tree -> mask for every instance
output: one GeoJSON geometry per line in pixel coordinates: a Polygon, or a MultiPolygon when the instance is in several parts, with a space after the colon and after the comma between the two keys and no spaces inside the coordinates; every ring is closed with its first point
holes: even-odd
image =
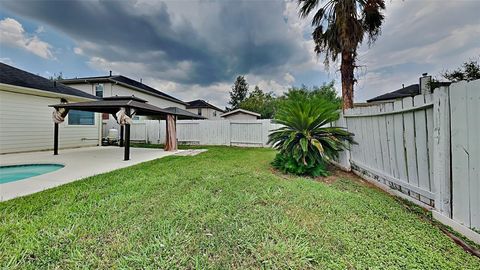
{"type": "Polygon", "coordinates": [[[314,29],[312,34],[315,45],[316,54],[325,53],[325,62],[327,65],[330,60],[335,62],[339,54],[341,54],[341,72],[343,109],[353,108],[354,88],[355,81],[354,72],[356,65],[357,49],[367,34],[369,46],[373,43],[379,35],[384,17],[382,12],[385,8],[385,4],[384,0],[297,0],[300,6],[299,15],[304,18],[315,12],[312,22],[314,29]],[[323,6],[317,9],[320,2],[324,3],[323,6]]]}
{"type": "Polygon", "coordinates": [[[318,86],[308,87],[304,85],[300,87],[292,87],[288,89],[288,91],[277,97],[271,92],[265,92],[257,86],[255,86],[254,90],[249,94],[247,98],[240,103],[239,108],[246,109],[261,114],[261,118],[266,119],[274,118],[276,112],[280,106],[284,103],[292,100],[296,100],[300,98],[305,99],[311,99],[320,98],[334,105],[338,110],[341,106],[341,99],[336,92],[334,85],[334,81],[328,82],[319,87],[318,86]]]}
{"type": "Polygon", "coordinates": [[[344,128],[330,126],[329,124],[339,119],[339,111],[336,105],[326,100],[320,96],[308,97],[297,92],[292,95],[297,97],[286,100],[280,107],[275,117],[275,122],[284,126],[270,133],[269,137],[269,141],[279,152],[271,165],[285,172],[302,175],[323,176],[327,174],[326,167],[326,163],[331,159],[337,156],[340,151],[349,147],[349,144],[354,143],[353,138],[353,134],[349,132],[344,128]]]}
{"type": "Polygon", "coordinates": [[[460,81],[464,80],[469,81],[480,79],[480,67],[479,63],[475,60],[472,59],[462,64],[464,65],[460,66],[462,67],[456,69],[452,71],[448,71],[448,70],[442,74],[443,77],[448,80],[454,82],[460,81]]]}
{"type": "Polygon", "coordinates": [[[58,80],[63,80],[63,74],[64,73],[60,72],[59,73],[57,76],[55,72],[52,77],[51,75],[49,78],[49,80],[53,81],[58,80]]]}
{"type": "Polygon", "coordinates": [[[257,85],[255,88],[244,101],[241,102],[239,106],[240,108],[255,112],[261,114],[261,119],[268,119],[272,118],[275,112],[276,103],[276,99],[273,93],[271,92],[266,93],[261,90],[257,85]]]}
{"type": "Polygon", "coordinates": [[[281,97],[279,99],[278,103],[281,103],[287,100],[298,99],[300,95],[303,98],[314,98],[319,97],[328,102],[334,104],[337,108],[341,108],[341,99],[338,95],[335,89],[334,84],[334,80],[328,83],[324,83],[321,87],[315,86],[309,88],[303,84],[300,88],[295,87],[289,88],[287,92],[281,97]]]}
{"type": "Polygon", "coordinates": [[[341,97],[339,97],[337,92],[334,86],[334,81],[332,81],[328,83],[324,83],[321,87],[315,86],[312,88],[312,92],[311,95],[314,96],[318,96],[338,106],[339,107],[341,107],[342,101],[341,97]]]}
{"type": "Polygon", "coordinates": [[[232,106],[226,109],[228,110],[234,110],[239,108],[240,103],[246,99],[248,92],[248,84],[245,79],[244,76],[238,76],[229,94],[230,94],[230,101],[227,103],[231,105],[232,106]]]}
{"type": "MultiPolygon", "coordinates": [[[[465,80],[466,81],[470,81],[480,79],[480,65],[477,60],[471,59],[462,64],[462,66],[452,71],[445,71],[441,76],[445,79],[451,82],[456,82],[465,80]]],[[[433,78],[428,85],[432,92],[438,87],[442,85],[441,79],[433,78]]]]}

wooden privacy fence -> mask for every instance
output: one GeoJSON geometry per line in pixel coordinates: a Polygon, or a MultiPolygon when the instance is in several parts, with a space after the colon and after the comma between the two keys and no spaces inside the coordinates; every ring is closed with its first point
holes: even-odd
{"type": "Polygon", "coordinates": [[[435,89],[433,94],[419,95],[391,102],[347,110],[336,124],[345,127],[354,134],[358,145],[353,145],[350,150],[343,153],[338,161],[343,167],[350,168],[368,179],[376,181],[387,186],[421,205],[427,205],[433,208],[436,213],[455,222],[448,225],[456,224],[471,229],[468,233],[475,235],[478,242],[479,236],[471,230],[480,232],[480,80],[470,82],[461,82],[435,89]]]}
{"type": "Polygon", "coordinates": [[[433,162],[433,100],[432,95],[419,95],[414,98],[410,97],[391,103],[368,107],[351,109],[345,113],[346,123],[349,131],[355,134],[355,139],[359,145],[352,145],[350,159],[352,167],[357,170],[368,173],[374,178],[424,203],[432,205],[435,198],[433,190],[433,162]]]}
{"type": "Polygon", "coordinates": [[[450,100],[451,134],[451,171],[452,181],[451,185],[452,197],[452,211],[453,219],[471,228],[476,228],[480,233],[480,79],[472,82],[462,82],[451,85],[449,93],[450,100]]]}
{"type": "MultiPolygon", "coordinates": [[[[237,120],[233,121],[225,120],[181,120],[177,121],[177,139],[180,144],[215,145],[242,146],[263,147],[267,146],[268,137],[269,131],[280,126],[272,123],[270,119],[264,120],[237,120]]],[[[133,122],[131,129],[131,136],[132,140],[153,143],[164,143],[165,139],[165,121],[151,120],[140,120],[133,122]]]]}

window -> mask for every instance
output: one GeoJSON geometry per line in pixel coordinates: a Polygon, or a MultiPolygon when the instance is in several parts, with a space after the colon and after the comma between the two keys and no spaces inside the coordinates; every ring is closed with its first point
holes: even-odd
{"type": "Polygon", "coordinates": [[[198,108],[198,113],[197,114],[201,116],[202,114],[202,109],[200,108],[198,108]]]}
{"type": "Polygon", "coordinates": [[[71,125],[94,125],[95,120],[94,119],[94,113],[92,112],[83,111],[71,110],[68,114],[68,124],[71,125]]]}
{"type": "Polygon", "coordinates": [[[216,117],[217,115],[217,111],[213,111],[213,116],[216,117]]]}
{"type": "Polygon", "coordinates": [[[95,87],[95,96],[99,97],[103,97],[104,85],[102,84],[96,84],[95,87]]]}

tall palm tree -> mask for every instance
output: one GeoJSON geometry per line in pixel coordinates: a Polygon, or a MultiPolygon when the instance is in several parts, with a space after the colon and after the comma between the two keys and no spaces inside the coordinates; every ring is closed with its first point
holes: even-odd
{"type": "Polygon", "coordinates": [[[312,22],[314,29],[312,34],[315,45],[316,54],[325,53],[325,61],[327,65],[329,60],[336,61],[339,54],[341,54],[341,73],[342,87],[343,109],[353,108],[354,86],[355,81],[354,72],[356,65],[357,48],[362,42],[366,34],[368,37],[369,46],[373,43],[379,35],[384,17],[382,12],[385,8],[385,0],[298,0],[300,7],[299,14],[303,19],[313,12],[315,12],[312,22]],[[317,8],[321,2],[323,6],[317,8]]]}

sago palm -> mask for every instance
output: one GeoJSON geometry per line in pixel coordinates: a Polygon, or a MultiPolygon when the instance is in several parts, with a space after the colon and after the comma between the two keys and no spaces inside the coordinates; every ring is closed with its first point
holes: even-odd
{"type": "Polygon", "coordinates": [[[341,54],[341,65],[340,69],[341,73],[342,88],[343,108],[353,108],[354,88],[355,79],[354,72],[356,64],[357,49],[362,42],[365,36],[368,36],[369,45],[373,43],[380,33],[381,27],[384,17],[382,12],[385,8],[385,0],[298,0],[300,7],[299,13],[301,17],[305,18],[314,11],[312,22],[314,29],[312,34],[315,45],[316,54],[325,53],[325,61],[328,65],[329,60],[336,61],[339,54],[341,54]],[[320,3],[324,4],[319,7],[320,3]]]}
{"type": "Polygon", "coordinates": [[[307,98],[302,95],[297,98],[284,102],[280,107],[275,117],[275,122],[284,126],[271,132],[269,136],[269,142],[280,152],[273,165],[278,168],[286,165],[280,163],[288,163],[289,168],[283,168],[285,171],[300,174],[313,174],[314,176],[321,175],[327,161],[337,156],[339,152],[347,148],[350,143],[354,143],[353,134],[349,132],[344,128],[329,125],[339,119],[339,110],[338,106],[320,98],[307,98]]]}

